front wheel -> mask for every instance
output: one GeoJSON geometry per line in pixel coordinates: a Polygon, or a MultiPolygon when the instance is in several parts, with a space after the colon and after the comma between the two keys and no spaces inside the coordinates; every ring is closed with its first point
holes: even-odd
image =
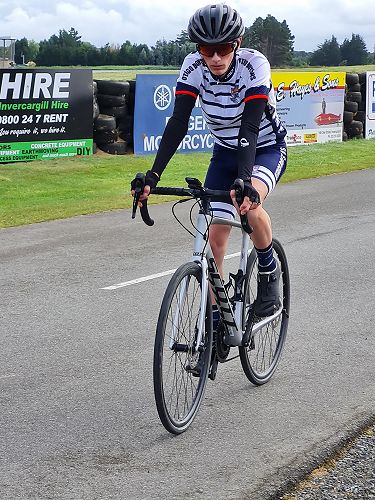
{"type": "Polygon", "coordinates": [[[192,422],[196,415],[203,399],[210,365],[212,346],[212,310],[209,293],[205,299],[202,294],[202,268],[196,263],[192,262],[181,265],[171,278],[163,299],[157,326],[154,350],[154,362],[153,367],[155,400],[159,416],[165,428],[173,434],[179,434],[185,431],[192,422]],[[201,343],[197,346],[198,322],[203,302],[206,301],[205,310],[204,330],[201,343]],[[200,377],[193,373],[196,366],[200,369],[200,377]]]}
{"type": "MultiPolygon", "coordinates": [[[[286,255],[282,246],[278,240],[273,239],[274,256],[281,270],[280,283],[280,295],[282,303],[282,311],[280,316],[266,324],[254,334],[250,335],[250,341],[248,346],[239,348],[240,359],[244,371],[249,380],[256,385],[261,385],[269,381],[275,371],[280,360],[281,353],[283,348],[287,332],[289,316],[290,302],[290,285],[289,272],[286,255]]],[[[257,255],[254,248],[248,259],[245,283],[244,302],[244,321],[251,329],[253,321],[253,317],[252,306],[255,300],[257,292],[257,255]]]]}

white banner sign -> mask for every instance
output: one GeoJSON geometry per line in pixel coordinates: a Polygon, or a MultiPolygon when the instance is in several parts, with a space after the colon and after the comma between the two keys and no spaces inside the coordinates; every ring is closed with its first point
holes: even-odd
{"type": "Polygon", "coordinates": [[[367,72],[366,99],[366,117],[365,138],[368,139],[375,138],[375,72],[367,72]]]}

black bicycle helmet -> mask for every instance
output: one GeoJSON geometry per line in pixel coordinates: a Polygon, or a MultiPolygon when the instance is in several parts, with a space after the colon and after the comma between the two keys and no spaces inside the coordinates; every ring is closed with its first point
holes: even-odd
{"type": "Polygon", "coordinates": [[[218,44],[232,42],[243,35],[245,29],[242,19],[236,10],[225,4],[220,3],[208,5],[197,10],[194,15],[190,18],[188,26],[188,35],[190,40],[195,43],[203,45],[206,44],[218,44]]]}

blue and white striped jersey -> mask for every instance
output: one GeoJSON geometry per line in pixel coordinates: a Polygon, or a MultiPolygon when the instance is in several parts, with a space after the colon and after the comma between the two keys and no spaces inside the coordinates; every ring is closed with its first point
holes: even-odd
{"type": "Polygon", "coordinates": [[[224,81],[214,79],[199,53],[195,52],[188,55],[184,61],[177,81],[176,94],[186,94],[191,95],[195,98],[199,96],[203,116],[211,133],[218,144],[236,150],[238,146],[238,137],[244,105],[246,101],[257,98],[262,98],[267,100],[266,108],[261,120],[257,144],[257,148],[282,142],[286,134],[286,130],[282,125],[276,111],[276,102],[271,79],[270,65],[265,56],[256,50],[241,48],[236,51],[234,65],[224,81]]]}

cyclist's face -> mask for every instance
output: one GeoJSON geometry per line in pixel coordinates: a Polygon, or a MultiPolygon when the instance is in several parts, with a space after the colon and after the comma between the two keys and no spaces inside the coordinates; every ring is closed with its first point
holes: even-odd
{"type": "MultiPolygon", "coordinates": [[[[204,60],[211,73],[217,76],[224,75],[227,71],[233,59],[235,51],[240,45],[240,40],[238,40],[236,44],[230,52],[225,55],[221,55],[220,50],[213,52],[215,53],[211,56],[206,55],[200,51],[201,56],[204,60]]],[[[226,53],[226,50],[222,51],[226,53]]],[[[225,45],[230,45],[228,44],[222,44],[225,45]]]]}

